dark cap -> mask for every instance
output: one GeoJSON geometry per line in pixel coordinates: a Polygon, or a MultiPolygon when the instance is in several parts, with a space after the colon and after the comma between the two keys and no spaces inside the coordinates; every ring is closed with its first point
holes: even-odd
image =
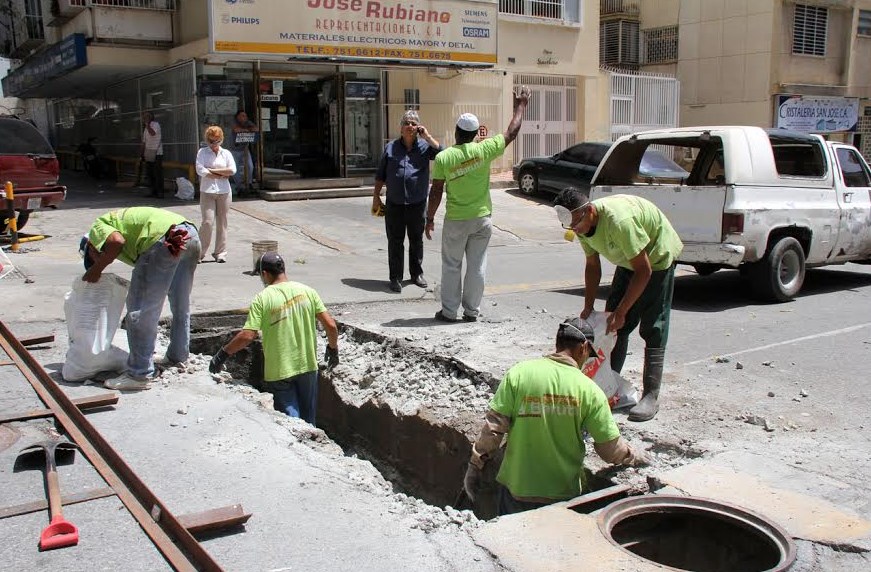
{"type": "Polygon", "coordinates": [[[284,274],[285,270],[285,263],[282,257],[276,252],[265,252],[260,258],[256,266],[256,272],[259,274],[264,271],[274,275],[284,274]]]}
{"type": "Polygon", "coordinates": [[[595,336],[592,326],[586,320],[582,320],[577,317],[567,319],[559,325],[557,336],[559,339],[575,341],[579,343],[589,342],[593,344],[595,336]]]}
{"type": "Polygon", "coordinates": [[[84,267],[86,271],[94,264],[94,261],[90,255],[89,248],[88,250],[89,241],[88,234],[82,236],[79,246],[79,254],[83,257],[83,261],[84,267]]]}

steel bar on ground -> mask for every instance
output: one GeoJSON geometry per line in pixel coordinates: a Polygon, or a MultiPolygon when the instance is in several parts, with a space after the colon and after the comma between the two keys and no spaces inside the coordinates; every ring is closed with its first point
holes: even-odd
{"type": "MultiPolygon", "coordinates": [[[[75,399],[71,402],[81,410],[94,409],[116,404],[119,399],[117,393],[108,393],[82,398],[75,399]]],[[[35,409],[29,411],[0,415],[0,424],[16,421],[20,421],[53,416],[55,412],[50,409],[35,409]]]]}
{"type": "Polygon", "coordinates": [[[221,571],[221,567],[154,494],[139,478],[72,402],[41,366],[13,335],[4,323],[0,320],[0,344],[29,382],[45,405],[56,412],[57,420],[72,441],[77,444],[108,485],[113,488],[120,499],[173,569],[180,571],[196,570],[211,571],[221,571]]]}
{"type": "Polygon", "coordinates": [[[49,335],[19,339],[19,341],[23,346],[28,347],[34,345],[48,343],[55,341],[55,336],[52,334],[49,335]]]}
{"type": "MultiPolygon", "coordinates": [[[[62,496],[61,503],[64,506],[75,504],[112,496],[116,496],[114,490],[108,487],[103,487],[69,495],[62,496]]],[[[47,500],[44,499],[3,508],[0,508],[0,519],[36,512],[47,509],[49,505],[47,500]]]]}

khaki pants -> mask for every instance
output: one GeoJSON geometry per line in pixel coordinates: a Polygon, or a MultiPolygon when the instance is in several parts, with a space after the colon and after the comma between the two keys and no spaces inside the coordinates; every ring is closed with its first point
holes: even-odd
{"type": "Polygon", "coordinates": [[[232,199],[232,193],[200,193],[200,200],[202,220],[199,230],[200,239],[202,247],[202,257],[204,258],[208,252],[212,236],[213,225],[216,226],[215,248],[212,255],[218,258],[226,257],[226,238],[228,223],[228,215],[232,199]]]}

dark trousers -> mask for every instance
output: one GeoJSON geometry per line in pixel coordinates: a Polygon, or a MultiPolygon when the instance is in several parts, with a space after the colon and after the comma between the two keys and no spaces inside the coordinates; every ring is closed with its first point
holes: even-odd
{"type": "Polygon", "coordinates": [[[151,190],[151,196],[160,197],[164,197],[164,183],[162,165],[162,155],[156,155],[155,160],[152,162],[146,161],[146,170],[148,174],[151,190]]]}
{"type": "Polygon", "coordinates": [[[503,484],[498,484],[497,501],[497,516],[501,516],[538,509],[560,501],[554,501],[547,503],[524,501],[519,500],[513,497],[508,489],[503,484]]]}
{"type": "Polygon", "coordinates": [[[425,224],[425,215],[426,201],[409,205],[386,202],[385,209],[385,226],[388,242],[389,279],[402,281],[404,274],[404,242],[407,234],[409,244],[409,266],[410,274],[413,279],[423,274],[422,264],[423,254],[423,235],[425,224]]]}
{"type": "MultiPolygon", "coordinates": [[[[612,369],[619,373],[625,361],[628,345],[629,336],[640,323],[639,333],[644,340],[646,349],[665,349],[668,337],[671,307],[673,294],[675,265],[667,269],[653,272],[651,278],[642,294],[627,314],[623,327],[617,333],[617,339],[610,357],[612,369]]],[[[624,295],[634,272],[622,267],[617,267],[611,286],[611,291],[606,303],[606,312],[615,311],[624,295]]]]}

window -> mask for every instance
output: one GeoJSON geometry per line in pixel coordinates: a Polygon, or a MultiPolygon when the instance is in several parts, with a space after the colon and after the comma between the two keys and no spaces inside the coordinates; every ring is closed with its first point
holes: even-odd
{"type": "Polygon", "coordinates": [[[638,22],[623,20],[601,22],[600,29],[600,64],[633,67],[639,64],[639,26],[638,22]]]}
{"type": "Polygon", "coordinates": [[[580,5],[583,0],[500,0],[499,5],[500,13],[535,17],[575,22],[579,22],[580,5]]]}
{"type": "Polygon", "coordinates": [[[871,37],[871,10],[860,10],[859,14],[857,30],[857,34],[860,36],[871,37]]]}
{"type": "Polygon", "coordinates": [[[799,4],[795,4],[792,54],[804,55],[825,56],[826,52],[828,8],[799,4]]]}
{"type": "Polygon", "coordinates": [[[814,140],[780,137],[771,134],[769,137],[772,147],[776,168],[780,176],[806,177],[819,178],[824,176],[826,172],[826,167],[821,146],[814,140]]]}
{"type": "Polygon", "coordinates": [[[420,108],[420,89],[404,89],[404,102],[406,110],[412,109],[419,110],[420,108]]]}
{"type": "Polygon", "coordinates": [[[871,187],[871,181],[864,165],[864,162],[855,151],[845,148],[837,148],[837,158],[842,172],[844,184],[848,187],[871,187]]]}
{"type": "Polygon", "coordinates": [[[646,64],[669,63],[678,61],[678,26],[664,27],[645,30],[641,32],[643,38],[642,45],[642,62],[646,64]]]}

